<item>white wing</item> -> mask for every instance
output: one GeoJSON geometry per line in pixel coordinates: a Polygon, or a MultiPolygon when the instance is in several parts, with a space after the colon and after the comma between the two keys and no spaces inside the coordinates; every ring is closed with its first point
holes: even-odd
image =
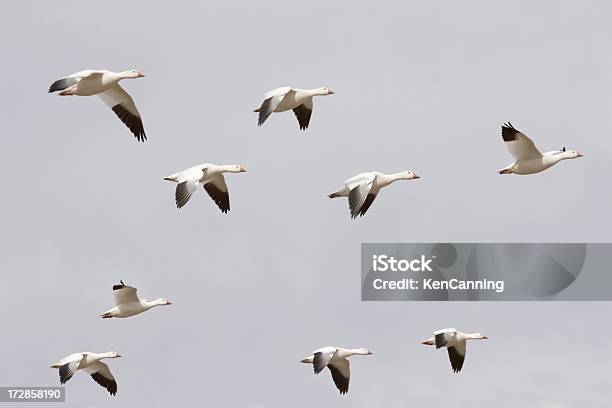
{"type": "Polygon", "coordinates": [[[84,70],[70,75],[65,78],[79,78],[81,79],[96,75],[103,75],[105,71],[99,70],[84,70]]]}
{"type": "Polygon", "coordinates": [[[525,160],[536,159],[542,157],[541,153],[537,148],[531,139],[521,132],[516,129],[509,123],[502,127],[502,137],[511,155],[517,160],[525,160]]]}
{"type": "Polygon", "coordinates": [[[264,99],[267,99],[271,97],[279,96],[283,96],[285,95],[293,89],[290,87],[280,87],[273,90],[269,91],[264,94],[264,99]]]}
{"type": "Polygon", "coordinates": [[[75,361],[79,361],[82,359],[83,355],[83,353],[74,353],[70,355],[65,357],[60,360],[59,364],[63,365],[64,364],[75,361]]]}
{"type": "Polygon", "coordinates": [[[113,110],[113,111],[130,130],[139,141],[147,140],[140,114],[131,96],[119,85],[116,84],[104,92],[97,95],[113,110]]]}
{"type": "Polygon", "coordinates": [[[137,289],[133,287],[128,286],[121,283],[113,286],[113,294],[116,305],[126,304],[131,303],[136,303],[141,302],[137,295],[137,289]]]}
{"type": "Polygon", "coordinates": [[[86,372],[91,375],[91,376],[98,384],[107,389],[107,390],[111,395],[115,395],[117,391],[117,385],[116,381],[109,368],[105,363],[101,362],[96,362],[83,369],[86,372]]]}
{"type": "Polygon", "coordinates": [[[373,182],[376,176],[376,172],[364,172],[350,178],[345,181],[345,184],[350,190],[357,186],[361,184],[369,183],[373,182]]]}

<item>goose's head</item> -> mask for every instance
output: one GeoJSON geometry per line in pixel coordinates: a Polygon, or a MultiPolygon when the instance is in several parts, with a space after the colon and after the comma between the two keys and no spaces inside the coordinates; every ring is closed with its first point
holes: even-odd
{"type": "Polygon", "coordinates": [[[315,90],[317,91],[316,94],[321,96],[332,95],[336,93],[330,89],[326,87],[322,87],[315,90]]]}
{"type": "Polygon", "coordinates": [[[576,150],[569,150],[564,147],[563,147],[561,151],[561,155],[562,154],[564,159],[573,159],[583,157],[584,155],[576,150]]]}
{"type": "Polygon", "coordinates": [[[137,70],[128,70],[123,73],[123,77],[126,78],[134,79],[135,78],[140,78],[145,76],[144,74],[137,70]]]}
{"type": "Polygon", "coordinates": [[[472,338],[470,339],[482,340],[487,339],[489,338],[482,333],[476,333],[470,337],[472,338]]]}
{"type": "Polygon", "coordinates": [[[245,166],[241,165],[230,165],[229,168],[228,172],[235,173],[239,173],[246,172],[246,170],[245,166]]]}
{"type": "Polygon", "coordinates": [[[402,172],[402,179],[410,180],[417,179],[421,178],[421,177],[412,171],[407,171],[409,170],[402,172]]]}
{"type": "Polygon", "coordinates": [[[108,358],[117,358],[122,357],[119,353],[115,351],[112,351],[108,353],[108,358]]]}
{"type": "Polygon", "coordinates": [[[159,305],[170,305],[173,303],[168,300],[169,299],[164,298],[160,298],[156,300],[156,304],[159,305]]]}
{"type": "Polygon", "coordinates": [[[371,355],[373,354],[369,349],[365,348],[362,348],[358,350],[360,355],[371,355]]]}

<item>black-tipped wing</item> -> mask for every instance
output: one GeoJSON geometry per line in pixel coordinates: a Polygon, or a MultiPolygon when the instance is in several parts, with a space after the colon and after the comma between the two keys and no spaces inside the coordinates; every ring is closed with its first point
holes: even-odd
{"type": "Polygon", "coordinates": [[[101,362],[94,363],[84,370],[89,373],[95,382],[104,387],[112,396],[116,395],[117,391],[117,384],[109,368],[106,364],[101,362]]]}
{"type": "Polygon", "coordinates": [[[447,349],[452,369],[456,373],[460,372],[463,366],[465,358],[465,348],[462,355],[459,350],[455,347],[448,347],[447,349]]]}
{"type": "Polygon", "coordinates": [[[265,99],[258,111],[259,112],[258,121],[258,126],[261,126],[267,119],[282,100],[284,95],[280,96],[276,96],[265,99]]]}
{"type": "Polygon", "coordinates": [[[230,205],[228,189],[222,173],[211,178],[210,181],[204,184],[204,188],[207,193],[216,204],[223,213],[227,213],[230,209],[230,205]]]}
{"type": "Polygon", "coordinates": [[[136,288],[127,285],[123,284],[113,286],[113,295],[116,305],[119,305],[133,303],[137,303],[141,300],[138,297],[136,288]]]}
{"type": "Polygon", "coordinates": [[[333,355],[333,353],[315,352],[313,358],[313,363],[314,373],[317,374],[319,373],[327,366],[333,355]]]}
{"type": "Polygon", "coordinates": [[[507,123],[502,126],[502,138],[512,156],[517,160],[528,160],[542,157],[541,153],[537,148],[531,139],[524,134],[513,127],[511,123],[507,123]]]}
{"type": "Polygon", "coordinates": [[[304,130],[308,128],[310,120],[312,113],[312,106],[313,108],[312,99],[310,101],[300,105],[293,109],[293,111],[299,123],[300,129],[304,130]]]}
{"type": "Polygon", "coordinates": [[[64,90],[76,84],[81,79],[79,78],[74,78],[66,77],[68,78],[63,78],[56,81],[52,83],[50,87],[48,92],[50,93],[64,90]]]}
{"type": "Polygon", "coordinates": [[[175,195],[175,202],[178,209],[182,208],[189,200],[195,190],[197,186],[197,181],[186,180],[177,184],[175,195]]]}
{"type": "Polygon", "coordinates": [[[260,108],[256,109],[255,112],[259,112],[258,121],[258,126],[261,126],[278,106],[285,96],[285,95],[291,91],[291,87],[283,87],[267,92],[264,97],[265,99],[260,108]]]}
{"type": "Polygon", "coordinates": [[[130,130],[138,140],[143,142],[147,139],[140,114],[131,96],[122,88],[118,85],[115,85],[99,95],[102,100],[107,104],[120,119],[130,130]]]}
{"type": "Polygon", "coordinates": [[[62,385],[72,378],[72,377],[78,368],[81,360],[79,359],[67,363],[60,366],[59,371],[60,382],[62,385]]]}
{"type": "Polygon", "coordinates": [[[327,366],[331,372],[333,381],[340,392],[340,394],[346,394],[349,388],[350,374],[350,368],[349,361],[345,359],[341,359],[332,364],[328,364],[327,366]]]}
{"type": "Polygon", "coordinates": [[[113,285],[113,290],[117,290],[121,289],[126,286],[122,280],[120,280],[120,284],[117,284],[113,285]]]}
{"type": "Polygon", "coordinates": [[[447,332],[441,332],[435,333],[435,341],[436,349],[446,346],[455,333],[450,331],[445,331],[447,332]]]}
{"type": "Polygon", "coordinates": [[[86,78],[93,76],[98,76],[103,75],[104,71],[88,70],[84,70],[60,79],[52,83],[49,89],[48,93],[64,90],[78,83],[81,79],[86,78]]]}
{"type": "Polygon", "coordinates": [[[377,194],[372,194],[370,193],[372,185],[372,182],[368,183],[364,183],[356,186],[349,191],[349,205],[351,216],[351,218],[355,218],[358,216],[363,216],[369,208],[375,199],[377,194]]]}

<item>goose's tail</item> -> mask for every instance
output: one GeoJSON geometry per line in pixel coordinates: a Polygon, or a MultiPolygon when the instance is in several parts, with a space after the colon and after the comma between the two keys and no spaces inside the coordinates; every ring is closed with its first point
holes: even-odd
{"type": "Polygon", "coordinates": [[[328,194],[328,197],[332,199],[334,198],[341,197],[348,197],[349,193],[348,189],[349,188],[345,187],[340,190],[337,191],[330,194],[328,194]]]}

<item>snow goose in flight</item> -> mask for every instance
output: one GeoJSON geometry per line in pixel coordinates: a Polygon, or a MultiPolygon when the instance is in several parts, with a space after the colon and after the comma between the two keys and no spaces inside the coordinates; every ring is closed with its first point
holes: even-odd
{"type": "Polygon", "coordinates": [[[348,197],[351,218],[355,218],[358,216],[363,216],[369,208],[382,188],[385,187],[398,180],[411,180],[421,178],[412,171],[404,171],[387,175],[377,171],[361,173],[345,181],[345,186],[339,190],[328,195],[329,198],[348,197]]]}
{"type": "Polygon", "coordinates": [[[224,178],[223,173],[236,173],[247,172],[243,165],[219,165],[204,163],[166,177],[164,179],[178,183],[175,194],[175,199],[177,208],[182,208],[188,201],[200,182],[208,194],[223,213],[227,213],[230,209],[229,195],[227,186],[224,178]]]}
{"type": "Polygon", "coordinates": [[[59,96],[85,96],[98,95],[113,111],[130,130],[138,140],[143,142],[147,139],[140,114],[132,98],[118,83],[121,79],[127,79],[145,77],[140,71],[130,70],[116,73],[111,71],[103,70],[84,70],[55,81],[49,88],[49,93],[60,91],[59,96]]]}
{"type": "Polygon", "coordinates": [[[481,333],[464,333],[452,328],[447,328],[434,332],[434,337],[431,338],[422,342],[425,345],[435,345],[437,349],[444,347],[448,348],[447,349],[452,369],[456,373],[460,372],[463,366],[466,352],[466,340],[476,340],[489,339],[481,333]]]}
{"type": "Polygon", "coordinates": [[[115,395],[117,391],[117,384],[108,366],[100,360],[107,358],[117,358],[122,356],[112,350],[111,352],[99,353],[85,352],[75,353],[63,358],[59,362],[52,365],[51,368],[59,368],[60,383],[63,385],[72,377],[77,370],[82,370],[89,374],[98,384],[105,388],[111,395],[115,395]]]}
{"type": "Polygon", "coordinates": [[[545,153],[541,153],[530,138],[516,129],[509,123],[502,125],[502,137],[511,155],[515,158],[515,162],[497,172],[500,174],[513,174],[524,175],[538,173],[543,171],[551,167],[562,160],[580,158],[584,155],[574,150],[568,150],[564,147],[560,150],[550,151],[545,153]]]}
{"type": "Polygon", "coordinates": [[[303,363],[312,364],[316,375],[327,367],[330,371],[334,382],[341,394],[345,394],[348,392],[350,376],[350,365],[347,358],[354,355],[372,355],[370,351],[364,348],[354,349],[347,349],[339,347],[331,347],[327,346],[314,351],[312,355],[300,361],[303,363]]]}
{"type": "Polygon", "coordinates": [[[313,97],[331,95],[335,93],[326,87],[311,89],[301,89],[289,87],[282,87],[267,92],[264,96],[264,100],[261,106],[253,111],[259,113],[258,126],[261,126],[271,114],[273,112],[282,112],[292,110],[297,118],[301,130],[308,129],[313,107],[313,97]]]}
{"type": "Polygon", "coordinates": [[[133,316],[144,312],[156,306],[167,305],[171,305],[171,302],[164,298],[159,298],[151,301],[139,298],[137,294],[137,289],[126,285],[120,280],[120,284],[114,285],[113,288],[113,294],[116,306],[103,313],[100,317],[105,318],[123,318],[133,316]]]}

